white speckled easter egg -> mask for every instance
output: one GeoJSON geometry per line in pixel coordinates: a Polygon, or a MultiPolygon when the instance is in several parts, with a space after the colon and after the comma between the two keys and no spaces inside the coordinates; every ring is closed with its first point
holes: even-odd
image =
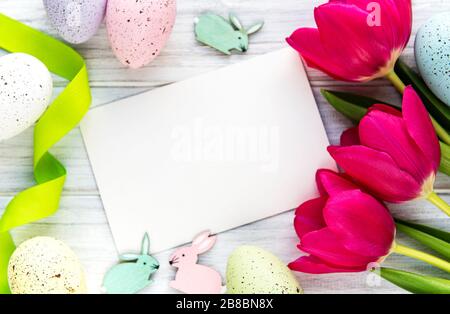
{"type": "Polygon", "coordinates": [[[22,132],[36,122],[46,109],[51,99],[52,91],[53,87],[52,78],[48,70],[44,64],[33,56],[21,53],[14,53],[0,57],[0,141],[10,138],[22,132]]]}
{"type": "Polygon", "coordinates": [[[107,0],[43,0],[46,11],[52,25],[65,40],[71,43],[77,44],[82,43],[90,39],[97,31],[104,17],[105,13],[107,0]]]}
{"type": "Polygon", "coordinates": [[[22,243],[15,251],[10,259],[8,267],[8,275],[11,292],[15,294],[79,294],[86,293],[86,287],[84,275],[81,265],[76,255],[67,245],[60,241],[49,237],[36,237],[22,243]]]}
{"type": "Polygon", "coordinates": [[[450,11],[436,15],[426,22],[419,30],[416,37],[415,46],[416,63],[424,80],[433,93],[450,107],[450,11]]]}
{"type": "Polygon", "coordinates": [[[227,294],[300,294],[304,292],[295,277],[285,264],[275,256],[269,252],[257,247],[251,246],[241,246],[232,253],[228,260],[226,275],[227,281],[227,294]]]}
{"type": "Polygon", "coordinates": [[[158,56],[165,45],[170,35],[174,25],[176,16],[176,0],[108,0],[106,16],[106,23],[110,42],[113,52],[122,64],[134,69],[141,67],[149,63],[158,56]]]}

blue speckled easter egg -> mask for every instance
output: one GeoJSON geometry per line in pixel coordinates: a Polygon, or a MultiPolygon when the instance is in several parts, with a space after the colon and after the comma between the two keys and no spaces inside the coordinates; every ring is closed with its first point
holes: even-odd
{"type": "Polygon", "coordinates": [[[62,37],[68,42],[76,44],[82,43],[90,39],[96,32],[104,18],[106,8],[107,0],[43,0],[44,5],[51,23],[62,37]]]}
{"type": "Polygon", "coordinates": [[[420,72],[424,80],[433,93],[450,107],[450,12],[445,12],[437,15],[433,17],[422,26],[417,33],[415,45],[416,62],[420,72]]]}

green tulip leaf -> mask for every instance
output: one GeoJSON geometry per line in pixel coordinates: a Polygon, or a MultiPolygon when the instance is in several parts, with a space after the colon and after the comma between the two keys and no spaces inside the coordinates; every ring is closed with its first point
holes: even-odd
{"type": "Polygon", "coordinates": [[[445,231],[440,230],[438,229],[423,225],[409,222],[398,219],[395,219],[396,223],[399,224],[418,230],[448,243],[450,243],[450,233],[445,231]]]}
{"type": "MultiPolygon", "coordinates": [[[[423,231],[418,230],[410,226],[397,222],[397,229],[426,246],[438,253],[448,260],[450,260],[450,243],[447,242],[441,239],[427,233],[423,231]]],[[[439,231],[438,229],[434,231],[439,231]]]]}
{"type": "Polygon", "coordinates": [[[402,61],[398,60],[395,67],[395,71],[405,85],[412,85],[416,91],[417,91],[425,105],[428,111],[440,125],[448,131],[450,131],[450,108],[438,98],[434,95],[432,91],[428,88],[426,84],[420,76],[409,67],[402,61]]]}
{"type": "Polygon", "coordinates": [[[410,292],[417,294],[450,294],[450,280],[434,277],[420,275],[412,273],[389,268],[384,268],[380,268],[379,275],[386,280],[410,292]]]}
{"type": "MultiPolygon", "coordinates": [[[[343,92],[325,90],[323,89],[320,91],[327,101],[339,112],[351,120],[356,123],[360,121],[365,114],[367,113],[367,109],[375,104],[385,104],[385,102],[375,99],[355,94],[343,92]]],[[[389,105],[393,107],[395,106],[389,105]]]]}
{"type": "Polygon", "coordinates": [[[443,173],[444,173],[450,176],[450,146],[442,142],[440,142],[441,152],[441,161],[439,170],[443,173]]]}

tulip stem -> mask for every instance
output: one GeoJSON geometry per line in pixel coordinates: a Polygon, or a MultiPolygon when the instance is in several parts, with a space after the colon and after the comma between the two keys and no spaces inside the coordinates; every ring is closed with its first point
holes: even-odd
{"type": "Polygon", "coordinates": [[[406,87],[405,85],[395,72],[393,69],[392,71],[387,74],[386,77],[401,94],[403,94],[406,87]]]}
{"type": "Polygon", "coordinates": [[[434,192],[432,192],[428,195],[427,200],[429,201],[439,208],[440,209],[449,216],[450,216],[450,205],[448,204],[440,197],[434,192]]]}
{"type": "Polygon", "coordinates": [[[397,244],[396,243],[392,251],[398,254],[406,256],[420,260],[439,268],[445,271],[450,273],[450,263],[446,261],[436,257],[430,254],[419,251],[403,245],[397,244]]]}
{"type": "Polygon", "coordinates": [[[436,133],[441,140],[448,145],[450,145],[450,136],[446,130],[430,115],[431,120],[436,133]]]}

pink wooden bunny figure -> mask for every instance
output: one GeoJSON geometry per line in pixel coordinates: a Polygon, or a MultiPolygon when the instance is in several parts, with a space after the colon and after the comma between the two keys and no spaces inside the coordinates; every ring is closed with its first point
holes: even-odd
{"type": "Polygon", "coordinates": [[[216,241],[216,236],[209,236],[211,231],[205,231],[195,237],[191,245],[192,246],[183,247],[175,251],[171,256],[169,260],[169,264],[178,269],[174,280],[170,282],[170,287],[188,294],[219,294],[222,290],[222,279],[220,274],[215,270],[206,266],[197,264],[198,259],[198,255],[210,250],[214,245],[216,241]]]}

